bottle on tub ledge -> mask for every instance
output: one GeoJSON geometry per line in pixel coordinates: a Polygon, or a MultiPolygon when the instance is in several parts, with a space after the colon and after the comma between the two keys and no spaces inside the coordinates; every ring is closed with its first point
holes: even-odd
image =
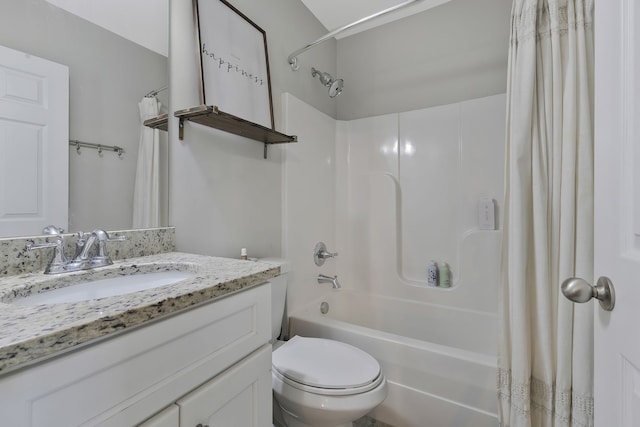
{"type": "Polygon", "coordinates": [[[427,283],[429,287],[436,287],[438,286],[439,278],[439,272],[438,265],[435,261],[431,260],[427,268],[427,283]]]}
{"type": "Polygon", "coordinates": [[[243,260],[248,260],[247,251],[247,249],[245,248],[241,248],[240,259],[243,260]]]}
{"type": "Polygon", "coordinates": [[[439,281],[438,286],[444,288],[450,288],[451,286],[451,272],[449,267],[447,263],[443,262],[444,263],[439,264],[439,281]]]}

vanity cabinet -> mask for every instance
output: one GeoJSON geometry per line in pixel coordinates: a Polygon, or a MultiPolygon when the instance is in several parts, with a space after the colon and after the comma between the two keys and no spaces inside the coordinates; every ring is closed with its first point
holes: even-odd
{"type": "Polygon", "coordinates": [[[268,343],[270,336],[270,284],[266,283],[224,298],[199,306],[86,346],[40,363],[0,377],[0,411],[3,425],[15,427],[125,426],[164,427],[208,425],[271,427],[271,347],[268,343]]]}

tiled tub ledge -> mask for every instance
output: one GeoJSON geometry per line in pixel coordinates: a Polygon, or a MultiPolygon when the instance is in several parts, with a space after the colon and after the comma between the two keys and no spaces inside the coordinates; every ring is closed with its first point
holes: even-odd
{"type": "Polygon", "coordinates": [[[53,275],[31,273],[0,278],[0,375],[95,341],[194,306],[221,298],[258,285],[279,274],[279,267],[272,264],[173,252],[115,261],[111,266],[76,272],[53,275]],[[64,286],[80,281],[93,280],[135,273],[170,271],[177,270],[193,272],[194,277],[168,285],[123,295],[78,302],[31,306],[21,306],[11,303],[16,299],[51,288],[51,280],[64,286]]]}

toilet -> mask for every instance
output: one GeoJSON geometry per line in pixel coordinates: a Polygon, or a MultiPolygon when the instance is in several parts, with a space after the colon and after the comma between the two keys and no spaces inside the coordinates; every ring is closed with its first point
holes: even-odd
{"type": "Polygon", "coordinates": [[[274,402],[274,419],[276,427],[351,427],[353,421],[363,416],[383,402],[387,395],[387,385],[379,364],[373,357],[352,345],[329,339],[295,336],[286,342],[278,341],[284,316],[287,282],[287,264],[281,261],[271,259],[263,261],[278,263],[281,267],[281,275],[270,280],[272,287],[272,383],[274,402]]]}

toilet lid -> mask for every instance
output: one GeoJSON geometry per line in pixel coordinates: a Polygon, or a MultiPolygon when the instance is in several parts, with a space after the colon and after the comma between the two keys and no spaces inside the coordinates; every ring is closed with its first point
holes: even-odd
{"type": "Polygon", "coordinates": [[[330,389],[342,389],[362,387],[375,381],[380,376],[380,366],[374,358],[365,352],[355,347],[345,343],[326,339],[295,336],[273,352],[272,359],[273,368],[286,378],[308,386],[330,389]]]}

